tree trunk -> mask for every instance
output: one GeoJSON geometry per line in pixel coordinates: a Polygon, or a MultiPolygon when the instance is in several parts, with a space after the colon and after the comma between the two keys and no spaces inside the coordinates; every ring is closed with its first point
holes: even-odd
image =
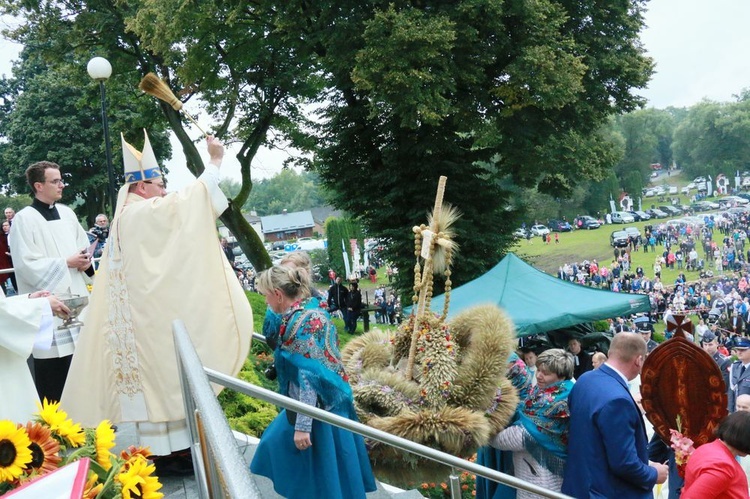
{"type": "Polygon", "coordinates": [[[272,265],[270,258],[261,240],[256,232],[242,214],[240,205],[230,202],[230,206],[220,217],[222,221],[235,237],[244,253],[257,272],[264,270],[272,265]]]}
{"type": "MultiPolygon", "coordinates": [[[[238,242],[240,247],[256,271],[261,271],[271,266],[271,260],[263,244],[258,235],[241,213],[242,204],[234,203],[230,200],[229,208],[220,216],[221,220],[232,233],[238,242]]],[[[188,169],[197,177],[204,171],[203,161],[193,141],[184,130],[179,113],[166,104],[160,104],[171,126],[182,146],[187,162],[188,169]]],[[[248,181],[243,172],[243,188],[248,181]]]]}

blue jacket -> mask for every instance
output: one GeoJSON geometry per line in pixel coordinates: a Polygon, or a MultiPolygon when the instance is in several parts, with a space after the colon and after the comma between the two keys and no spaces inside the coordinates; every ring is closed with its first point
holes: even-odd
{"type": "Polygon", "coordinates": [[[648,465],[648,441],[642,416],[629,391],[627,383],[611,368],[605,364],[598,369],[583,374],[572,390],[568,401],[571,414],[568,453],[562,492],[576,498],[613,498],[620,499],[639,498],[653,498],[652,490],[657,480],[657,471],[648,465]]]}

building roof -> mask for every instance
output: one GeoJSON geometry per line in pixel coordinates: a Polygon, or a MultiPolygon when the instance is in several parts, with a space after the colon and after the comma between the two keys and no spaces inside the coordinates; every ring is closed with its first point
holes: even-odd
{"type": "Polygon", "coordinates": [[[314,228],[314,221],[311,213],[308,209],[307,211],[280,214],[261,217],[262,232],[265,234],[270,233],[274,233],[283,231],[310,228],[314,228]]]}
{"type": "Polygon", "coordinates": [[[311,208],[312,215],[315,222],[323,226],[329,217],[334,217],[339,218],[343,216],[343,211],[337,210],[330,206],[320,206],[311,208]]]}

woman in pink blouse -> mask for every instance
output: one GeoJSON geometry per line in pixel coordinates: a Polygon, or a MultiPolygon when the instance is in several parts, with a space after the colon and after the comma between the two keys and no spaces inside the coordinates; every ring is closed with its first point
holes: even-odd
{"type": "Polygon", "coordinates": [[[738,411],[727,416],[720,424],[716,431],[716,440],[698,447],[688,459],[685,475],[685,485],[681,495],[681,499],[706,499],[710,498],[741,499],[748,499],[748,483],[744,471],[737,460],[737,456],[744,456],[750,453],[750,412],[738,411]]]}

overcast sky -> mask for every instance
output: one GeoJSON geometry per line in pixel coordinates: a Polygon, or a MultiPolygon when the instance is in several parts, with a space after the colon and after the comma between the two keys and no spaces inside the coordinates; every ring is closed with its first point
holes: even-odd
{"type": "MultiPolygon", "coordinates": [[[[639,93],[648,99],[649,107],[664,108],[669,106],[686,107],[705,99],[717,101],[730,101],[745,88],[750,88],[750,69],[745,50],[750,46],[750,0],[651,0],[646,15],[647,26],[641,37],[644,47],[656,63],[656,72],[647,88],[639,93]]],[[[262,151],[252,165],[254,179],[270,177],[280,170],[282,162],[289,153],[262,151]]],[[[170,190],[184,185],[192,179],[185,166],[180,147],[175,140],[173,158],[166,163],[172,172],[169,176],[170,190]]],[[[10,74],[12,62],[19,49],[5,40],[0,40],[0,74],[10,74]]],[[[222,174],[239,180],[239,165],[230,150],[222,174]]],[[[6,19],[0,19],[0,28],[14,21],[6,19]]],[[[113,140],[113,147],[119,147],[119,140],[113,140]]],[[[113,133],[114,139],[120,134],[113,133]]],[[[205,146],[201,146],[205,156],[205,146]]],[[[201,134],[196,131],[195,138],[201,134]]]]}

